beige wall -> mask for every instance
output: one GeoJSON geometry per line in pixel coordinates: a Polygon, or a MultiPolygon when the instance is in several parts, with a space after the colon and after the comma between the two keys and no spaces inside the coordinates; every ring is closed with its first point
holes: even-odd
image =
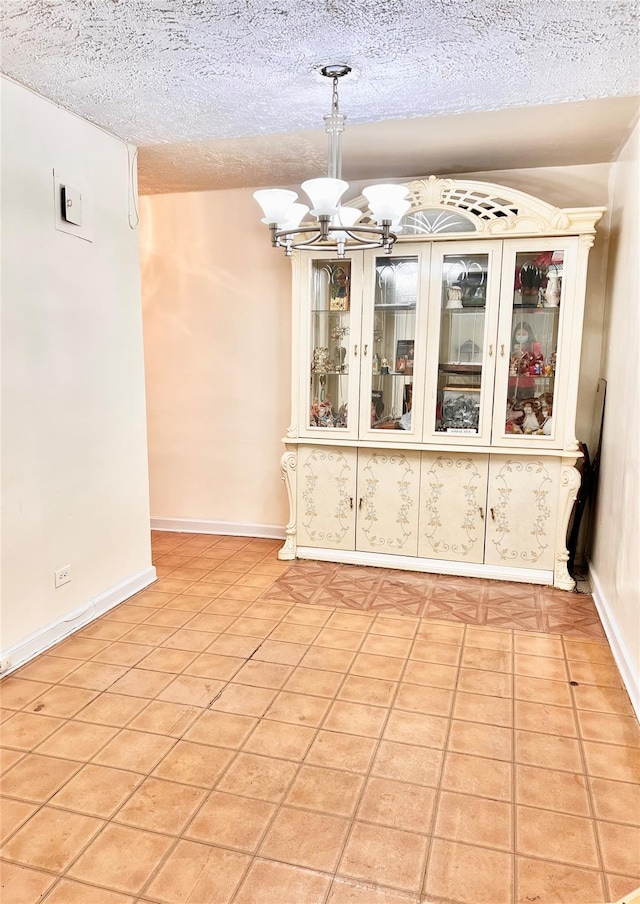
{"type": "MultiPolygon", "coordinates": [[[[141,243],[152,517],[284,527],[288,517],[285,489],[279,478],[280,441],[289,422],[290,364],[290,266],[282,251],[272,249],[250,189],[147,196],[141,200],[141,243]]],[[[608,204],[609,164],[470,174],[475,178],[498,182],[529,192],[559,206],[595,206],[608,204]]],[[[606,225],[599,233],[590,263],[578,435],[589,443],[594,398],[600,363],[606,252],[606,225]]]]}
{"type": "Polygon", "coordinates": [[[128,162],[126,145],[11,81],[2,79],[2,442],[2,595],[0,648],[4,657],[34,634],[51,639],[46,629],[57,622],[60,631],[70,632],[77,621],[62,622],[81,606],[91,613],[91,602],[150,567],[149,523],[138,239],[128,222],[128,162]],[[53,168],[85,189],[85,217],[92,204],[92,243],[54,229],[53,168]],[[72,581],[54,590],[54,571],[70,564],[72,581]]]}
{"type": "Polygon", "coordinates": [[[602,444],[601,467],[591,564],[597,591],[611,618],[616,636],[610,638],[614,647],[618,647],[619,662],[635,685],[635,702],[640,714],[640,544],[640,371],[638,350],[640,333],[640,288],[638,254],[640,246],[640,127],[638,125],[614,167],[612,177],[612,225],[607,298],[606,334],[602,373],[607,381],[606,405],[602,444]]]}
{"type": "Polygon", "coordinates": [[[282,253],[272,249],[258,206],[247,190],[149,196],[141,199],[141,249],[152,516],[274,527],[280,531],[288,517],[284,487],[279,479],[279,462],[283,449],[280,441],[288,425],[290,402],[290,325],[291,291],[290,265],[282,253]]]}

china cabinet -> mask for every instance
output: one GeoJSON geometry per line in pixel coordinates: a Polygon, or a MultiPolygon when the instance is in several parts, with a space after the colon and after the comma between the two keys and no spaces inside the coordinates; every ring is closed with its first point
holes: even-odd
{"type": "MultiPolygon", "coordinates": [[[[401,222],[401,233],[391,252],[356,251],[339,260],[321,252],[293,254],[293,307],[292,420],[286,436],[281,472],[289,494],[291,514],[280,559],[308,558],[551,584],[569,590],[575,585],[567,569],[566,530],[579,482],[575,421],[587,258],[603,208],[559,209],[505,186],[431,178],[407,184],[412,206],[401,222]]],[[[368,223],[367,201],[362,197],[353,203],[368,223]]]]}

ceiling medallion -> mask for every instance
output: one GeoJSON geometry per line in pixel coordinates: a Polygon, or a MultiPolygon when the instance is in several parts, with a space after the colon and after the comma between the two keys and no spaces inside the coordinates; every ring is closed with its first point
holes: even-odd
{"type": "Polygon", "coordinates": [[[320,71],[322,75],[332,80],[333,86],[331,112],[323,117],[328,137],[328,158],[327,177],[308,180],[300,185],[311,201],[311,211],[306,204],[296,203],[298,196],[296,192],[282,189],[268,189],[256,191],[253,196],[262,208],[264,215],[262,222],[269,226],[273,247],[283,247],[288,256],[295,250],[320,250],[332,252],[342,259],[348,249],[381,248],[389,254],[399,231],[399,221],[411,206],[407,197],[408,189],[405,185],[391,184],[377,184],[364,189],[362,193],[367,199],[374,225],[361,225],[357,223],[364,213],[356,207],[340,206],[341,198],[349,188],[349,184],[341,179],[342,163],[342,137],[346,116],[339,111],[338,92],[338,80],[351,72],[351,67],[342,64],[324,66],[320,71]],[[305,220],[309,213],[316,221],[305,220]]]}

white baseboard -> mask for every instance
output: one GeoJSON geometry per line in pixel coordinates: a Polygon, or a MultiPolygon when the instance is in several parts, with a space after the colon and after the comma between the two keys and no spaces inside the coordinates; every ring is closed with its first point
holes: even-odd
{"type": "Polygon", "coordinates": [[[113,586],[92,599],[43,628],[31,634],[7,650],[0,652],[0,673],[3,677],[13,671],[114,607],[149,585],[156,580],[156,568],[151,566],[134,574],[113,586]]]}
{"type": "Polygon", "coordinates": [[[191,533],[196,533],[285,540],[285,531],[283,527],[275,525],[202,520],[177,518],[151,517],[151,530],[191,533]]]}
{"type": "Polygon", "coordinates": [[[617,624],[610,605],[607,600],[601,583],[591,563],[589,563],[589,579],[595,604],[602,623],[614,657],[637,717],[640,722],[640,678],[633,664],[632,659],[617,624]]]}

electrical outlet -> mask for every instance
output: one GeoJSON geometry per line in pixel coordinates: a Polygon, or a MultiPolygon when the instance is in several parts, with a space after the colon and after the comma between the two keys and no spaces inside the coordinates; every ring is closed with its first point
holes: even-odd
{"type": "Polygon", "coordinates": [[[71,567],[72,566],[68,565],[54,572],[54,579],[55,587],[57,588],[71,581],[71,567]]]}

